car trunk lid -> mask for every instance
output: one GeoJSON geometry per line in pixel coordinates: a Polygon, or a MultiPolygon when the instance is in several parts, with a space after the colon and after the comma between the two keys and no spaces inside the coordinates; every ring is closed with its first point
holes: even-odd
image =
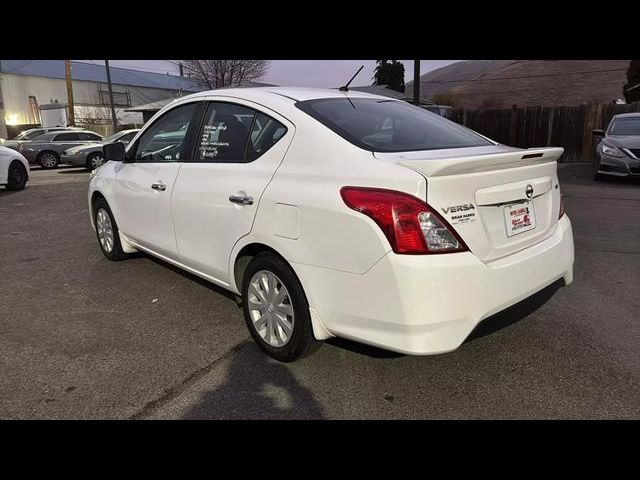
{"type": "Polygon", "coordinates": [[[552,235],[557,223],[560,204],[560,193],[557,175],[557,160],[563,152],[562,148],[517,149],[500,145],[486,147],[394,153],[375,153],[376,158],[397,163],[423,175],[427,181],[427,203],[437,210],[455,229],[476,256],[485,263],[508,255],[537,243],[552,235]]]}

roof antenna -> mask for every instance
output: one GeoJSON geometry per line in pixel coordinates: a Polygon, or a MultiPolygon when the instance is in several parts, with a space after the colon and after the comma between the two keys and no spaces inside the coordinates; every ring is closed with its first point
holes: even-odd
{"type": "Polygon", "coordinates": [[[348,91],[348,87],[351,83],[364,67],[364,65],[362,65],[349,81],[343,86],[338,89],[341,91],[348,91]]]}

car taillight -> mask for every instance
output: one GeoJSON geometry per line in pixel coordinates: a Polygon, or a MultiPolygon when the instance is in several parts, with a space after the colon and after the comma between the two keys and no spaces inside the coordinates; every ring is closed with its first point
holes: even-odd
{"type": "Polygon", "coordinates": [[[401,254],[427,254],[460,252],[469,250],[466,245],[452,227],[433,209],[424,202],[406,193],[391,190],[361,187],[343,187],[340,191],[343,200],[348,207],[370,217],[381,229],[388,240],[394,252],[401,254]]]}
{"type": "Polygon", "coordinates": [[[564,196],[565,195],[561,194],[560,199],[560,206],[558,219],[563,218],[561,217],[565,214],[564,201],[564,196]]]}

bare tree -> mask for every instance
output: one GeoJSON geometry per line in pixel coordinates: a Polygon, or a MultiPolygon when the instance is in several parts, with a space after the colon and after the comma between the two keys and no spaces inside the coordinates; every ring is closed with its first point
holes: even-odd
{"type": "Polygon", "coordinates": [[[235,86],[247,81],[255,81],[264,75],[267,71],[269,62],[265,60],[184,60],[183,62],[185,75],[195,80],[207,88],[214,89],[229,86],[235,86]]]}

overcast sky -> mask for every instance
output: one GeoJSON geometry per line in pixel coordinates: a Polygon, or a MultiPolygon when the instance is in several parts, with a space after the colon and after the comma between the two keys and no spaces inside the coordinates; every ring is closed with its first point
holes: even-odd
{"type": "MultiPolygon", "coordinates": [[[[352,81],[352,86],[359,86],[370,85],[375,66],[375,60],[272,60],[266,75],[259,81],[284,86],[338,87],[346,83],[362,64],[366,68],[352,81]]],[[[110,65],[156,72],[178,74],[178,61],[159,60],[110,60],[110,65]]],[[[421,60],[421,74],[455,62],[460,60],[421,60]]],[[[405,82],[413,81],[413,60],[401,60],[405,66],[405,82]]],[[[91,63],[104,63],[99,60],[92,60],[91,63]]]]}

